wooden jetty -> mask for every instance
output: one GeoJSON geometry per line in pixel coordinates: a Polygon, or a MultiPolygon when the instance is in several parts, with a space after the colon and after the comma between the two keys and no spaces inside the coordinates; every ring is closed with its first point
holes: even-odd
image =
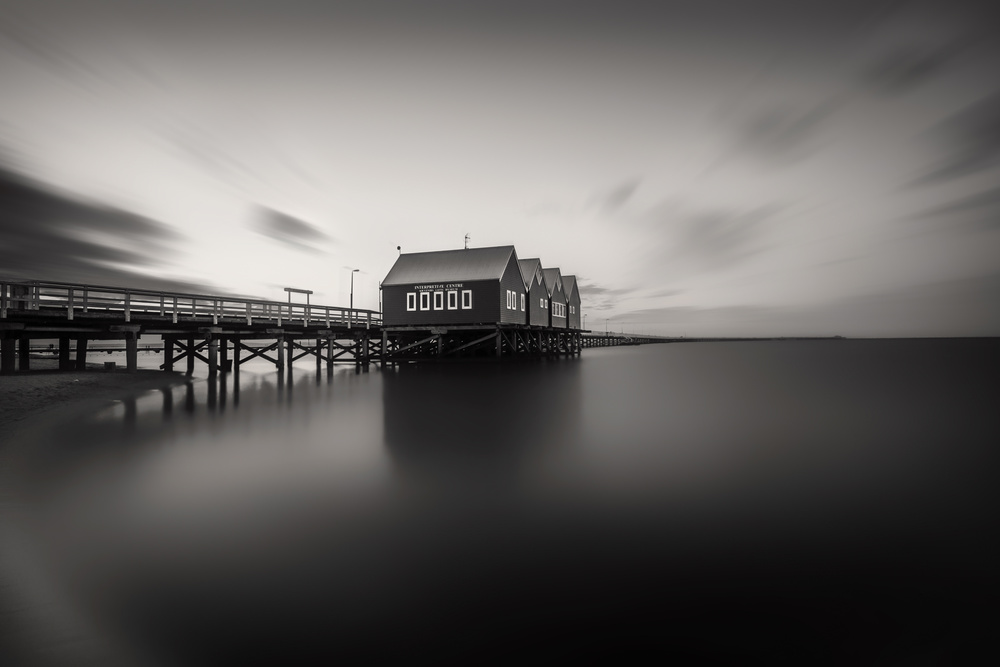
{"type": "Polygon", "coordinates": [[[311,356],[318,373],[324,365],[331,372],[335,363],[353,363],[357,371],[367,371],[370,365],[478,358],[523,358],[579,355],[584,348],[668,341],[669,339],[513,324],[384,327],[380,312],[349,307],[275,301],[229,295],[197,294],[60,282],[0,280],[0,374],[30,370],[31,341],[57,340],[58,367],[64,370],[84,369],[89,345],[92,341],[123,341],[127,370],[136,370],[140,337],[157,336],[160,342],[155,348],[163,354],[162,369],[194,371],[197,360],[207,365],[210,378],[228,370],[238,374],[241,365],[257,357],[272,363],[278,371],[291,370],[294,362],[311,356]]]}

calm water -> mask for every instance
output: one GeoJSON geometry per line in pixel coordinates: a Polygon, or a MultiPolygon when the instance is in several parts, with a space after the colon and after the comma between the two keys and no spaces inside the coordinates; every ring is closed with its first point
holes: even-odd
{"type": "Polygon", "coordinates": [[[695,343],[586,351],[581,359],[531,363],[433,366],[317,376],[306,362],[282,382],[263,365],[214,386],[204,380],[118,404],[41,442],[24,466],[19,540],[37,572],[79,620],[81,655],[97,637],[139,659],[175,664],[241,663],[255,657],[282,663],[304,657],[430,662],[545,662],[591,657],[741,660],[755,655],[786,663],[909,664],[922,658],[965,660],[986,646],[997,621],[998,444],[1000,440],[1000,340],[695,343]]]}

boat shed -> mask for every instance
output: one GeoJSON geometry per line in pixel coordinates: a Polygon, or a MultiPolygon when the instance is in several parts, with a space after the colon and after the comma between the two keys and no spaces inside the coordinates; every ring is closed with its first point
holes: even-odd
{"type": "Polygon", "coordinates": [[[543,273],[549,296],[549,326],[553,328],[567,328],[567,323],[566,313],[567,309],[566,298],[563,281],[559,268],[552,268],[550,269],[543,269],[543,273]]]}
{"type": "Polygon", "coordinates": [[[383,322],[385,326],[403,326],[525,323],[527,315],[524,281],[513,245],[492,247],[401,254],[382,282],[383,302],[383,322]]]}
{"type": "Polygon", "coordinates": [[[567,306],[567,325],[570,330],[581,330],[581,316],[580,312],[581,298],[577,279],[575,275],[563,276],[563,283],[566,296],[567,306]]]}
{"type": "Polygon", "coordinates": [[[549,295],[540,261],[537,257],[529,259],[519,260],[519,264],[524,280],[528,305],[526,323],[529,325],[547,327],[549,323],[549,295]]]}

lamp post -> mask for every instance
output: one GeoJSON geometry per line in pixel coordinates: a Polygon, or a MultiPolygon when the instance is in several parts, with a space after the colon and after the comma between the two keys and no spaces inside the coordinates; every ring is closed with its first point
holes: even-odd
{"type": "Polygon", "coordinates": [[[354,277],[354,273],[359,272],[359,269],[352,269],[351,274],[350,302],[350,308],[353,312],[353,291],[354,277]]]}
{"type": "Polygon", "coordinates": [[[605,321],[606,323],[606,338],[608,335],[608,321],[607,317],[605,321]]]}
{"type": "Polygon", "coordinates": [[[586,330],[586,323],[587,313],[583,314],[583,329],[586,330]]]}

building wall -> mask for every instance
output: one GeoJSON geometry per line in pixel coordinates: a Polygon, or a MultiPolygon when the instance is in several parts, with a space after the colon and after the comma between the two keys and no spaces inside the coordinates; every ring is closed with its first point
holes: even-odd
{"type": "Polygon", "coordinates": [[[529,311],[529,324],[539,326],[548,326],[549,319],[548,302],[548,294],[544,282],[540,282],[533,276],[529,295],[528,293],[529,311]]]}
{"type": "Polygon", "coordinates": [[[501,314],[498,303],[502,306],[504,297],[498,280],[429,284],[392,285],[383,287],[383,318],[386,326],[408,326],[460,324],[494,324],[500,321],[501,314]],[[465,290],[471,292],[471,308],[462,308],[462,294],[465,290]],[[456,308],[449,308],[448,292],[455,292],[456,308]],[[434,296],[436,292],[441,294],[441,309],[435,309],[434,296]],[[428,310],[421,310],[421,293],[426,293],[428,310]],[[413,295],[415,310],[408,310],[407,297],[413,295]]]}
{"type": "Polygon", "coordinates": [[[500,281],[498,299],[500,318],[501,323],[508,323],[525,324],[527,316],[527,304],[523,279],[518,264],[516,254],[512,252],[508,264],[500,281]],[[507,308],[506,294],[509,289],[513,294],[514,308],[507,308]]]}
{"type": "Polygon", "coordinates": [[[565,295],[561,289],[554,289],[551,297],[549,301],[550,317],[550,326],[554,328],[559,328],[563,329],[567,328],[567,318],[564,316],[558,316],[556,313],[558,309],[553,307],[556,303],[564,307],[566,306],[566,299],[565,295]]]}
{"type": "Polygon", "coordinates": [[[580,312],[581,302],[578,283],[576,288],[573,292],[572,296],[567,300],[567,309],[570,310],[570,306],[572,306],[572,312],[567,312],[568,322],[568,328],[578,330],[582,328],[581,323],[582,316],[580,312]]]}

